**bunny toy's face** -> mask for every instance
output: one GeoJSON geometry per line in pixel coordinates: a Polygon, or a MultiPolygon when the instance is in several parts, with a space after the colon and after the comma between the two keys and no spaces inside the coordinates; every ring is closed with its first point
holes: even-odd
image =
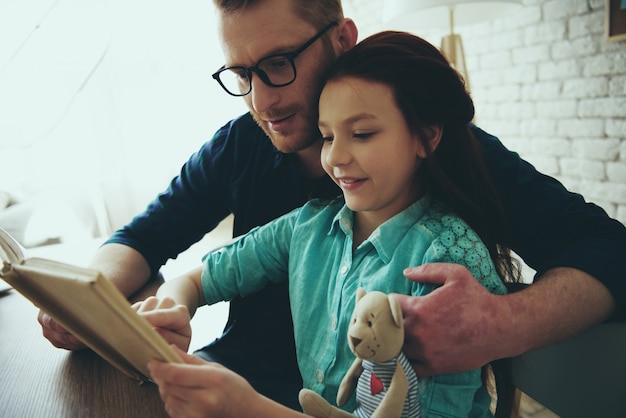
{"type": "Polygon", "coordinates": [[[348,331],[348,342],[351,350],[361,359],[379,362],[384,362],[393,358],[401,351],[404,339],[402,316],[400,308],[396,299],[381,292],[372,292],[365,294],[359,291],[357,295],[357,301],[348,331]]]}

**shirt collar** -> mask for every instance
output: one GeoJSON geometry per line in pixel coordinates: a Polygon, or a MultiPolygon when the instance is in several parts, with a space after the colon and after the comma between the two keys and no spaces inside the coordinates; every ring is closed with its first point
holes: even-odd
{"type": "MultiPolygon", "coordinates": [[[[388,263],[391,259],[394,252],[406,234],[423,215],[433,202],[430,196],[426,195],[376,228],[368,238],[368,239],[359,246],[371,244],[375,249],[383,262],[388,263]]],[[[340,228],[346,235],[353,236],[353,219],[354,213],[344,204],[334,217],[329,231],[329,235],[336,231],[336,228],[340,228]]]]}
{"type": "Polygon", "coordinates": [[[352,231],[353,221],[353,213],[344,203],[343,206],[339,209],[337,213],[332,220],[328,235],[330,235],[335,232],[337,228],[341,229],[344,233],[346,235],[352,236],[353,230],[352,231]]]}

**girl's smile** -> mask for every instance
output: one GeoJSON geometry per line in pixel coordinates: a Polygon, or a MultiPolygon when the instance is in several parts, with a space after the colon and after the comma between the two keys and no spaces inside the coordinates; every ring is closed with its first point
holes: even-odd
{"type": "Polygon", "coordinates": [[[341,187],[347,206],[354,211],[359,219],[368,219],[367,224],[375,227],[404,209],[417,200],[420,195],[417,178],[417,172],[421,159],[422,148],[419,140],[409,129],[397,105],[391,88],[386,85],[353,77],[344,77],[330,82],[325,86],[320,97],[319,126],[324,141],[321,156],[322,165],[331,178],[341,187]]]}

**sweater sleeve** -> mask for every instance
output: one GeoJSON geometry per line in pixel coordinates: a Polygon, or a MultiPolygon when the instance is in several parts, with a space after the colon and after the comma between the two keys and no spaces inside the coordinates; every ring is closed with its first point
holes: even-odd
{"type": "MultiPolygon", "coordinates": [[[[270,141],[259,135],[264,135],[248,114],[231,121],[218,130],[215,135],[187,160],[177,176],[173,178],[166,190],[159,194],[145,209],[122,228],[114,233],[107,243],[120,243],[131,247],[141,253],[148,263],[154,275],[169,258],[174,258],[213,229],[232,212],[235,216],[234,232],[238,235],[266,222],[258,221],[255,216],[271,217],[266,212],[271,211],[266,202],[254,204],[258,195],[267,193],[267,189],[256,183],[268,165],[274,165],[274,149],[270,141]],[[259,190],[257,195],[251,193],[250,190],[259,190]]],[[[270,218],[276,217],[289,211],[284,210],[270,218]]]]}
{"type": "Polygon", "coordinates": [[[579,269],[593,276],[607,287],[616,301],[617,309],[613,319],[624,319],[626,312],[626,230],[622,223],[609,217],[602,208],[585,200],[580,194],[570,192],[558,181],[537,171],[533,166],[508,149],[496,138],[473,126],[473,131],[482,146],[487,165],[508,213],[511,224],[512,248],[532,268],[537,271],[536,279],[553,267],[569,267],[579,269]]]}

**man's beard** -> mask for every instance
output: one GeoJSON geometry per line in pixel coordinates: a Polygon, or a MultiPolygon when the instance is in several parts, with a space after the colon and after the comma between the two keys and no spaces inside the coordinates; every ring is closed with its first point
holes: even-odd
{"type": "MultiPolygon", "coordinates": [[[[268,123],[258,114],[251,111],[252,116],[256,122],[263,130],[277,149],[284,153],[292,153],[303,150],[311,146],[320,138],[320,134],[317,125],[318,116],[317,111],[314,113],[298,107],[294,107],[285,111],[281,111],[280,114],[294,114],[300,119],[296,122],[305,122],[300,124],[294,129],[283,132],[277,132],[270,129],[268,123]]],[[[270,117],[265,117],[265,119],[270,119],[270,117]]]]}

